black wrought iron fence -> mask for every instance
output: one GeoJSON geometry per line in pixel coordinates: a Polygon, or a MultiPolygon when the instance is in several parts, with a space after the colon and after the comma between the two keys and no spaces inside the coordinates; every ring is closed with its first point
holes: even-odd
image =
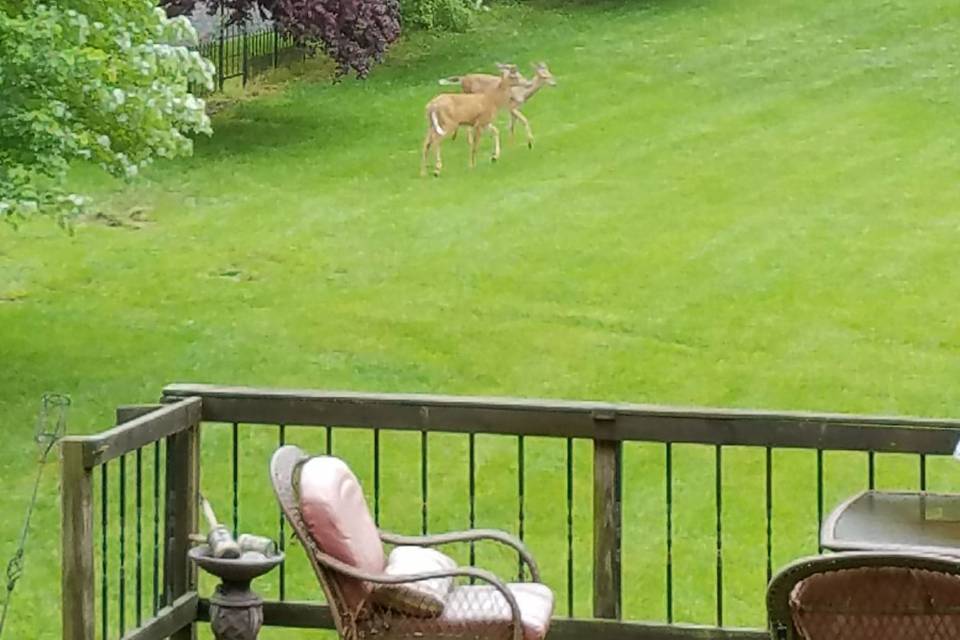
{"type": "MultiPolygon", "coordinates": [[[[298,45],[292,37],[281,33],[276,26],[254,29],[250,29],[244,25],[228,25],[223,27],[215,34],[202,40],[198,47],[199,53],[214,64],[216,70],[215,79],[215,90],[222,91],[226,81],[239,78],[244,87],[250,79],[263,72],[296,61],[302,61],[306,56],[306,49],[298,45]]],[[[197,94],[203,94],[207,90],[193,85],[192,91],[197,94]]]]}

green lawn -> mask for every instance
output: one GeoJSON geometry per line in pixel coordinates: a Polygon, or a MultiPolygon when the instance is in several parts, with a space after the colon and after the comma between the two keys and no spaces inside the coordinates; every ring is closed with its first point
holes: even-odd
{"type": "MultiPolygon", "coordinates": [[[[53,389],[73,396],[72,430],[88,432],[109,426],[114,405],[154,400],[168,381],[621,400],[681,404],[958,416],[960,365],[959,169],[960,4],[933,1],[551,2],[496,7],[470,34],[408,37],[366,83],[330,84],[310,74],[279,93],[244,102],[217,114],[213,139],[199,141],[195,158],[159,165],[130,187],[84,171],[75,180],[96,195],[105,213],[122,218],[142,207],[149,219],[140,229],[87,224],[70,237],[42,222],[0,231],[0,410],[5,436],[0,554],[10,554],[33,477],[32,430],[40,393],[53,389]],[[538,139],[534,150],[507,144],[499,164],[486,162],[468,172],[465,140],[446,143],[443,178],[418,178],[424,103],[438,91],[436,78],[509,61],[525,64],[544,58],[558,79],[525,108],[538,139]]],[[[763,452],[737,450],[724,454],[725,623],[763,624],[763,452]]],[[[711,624],[714,614],[713,450],[680,446],[675,453],[675,616],[711,624]]],[[[626,615],[633,618],[664,618],[662,448],[635,445],[626,453],[625,557],[626,615]]],[[[9,638],[59,638],[56,484],[51,466],[37,514],[24,578],[13,602],[9,638]]],[[[563,442],[527,442],[528,534],[553,586],[564,592],[563,442]]],[[[808,453],[780,453],[775,459],[775,563],[811,551],[815,533],[814,458],[808,453]]],[[[465,440],[437,435],[430,440],[430,525],[437,530],[466,524],[465,440]]],[[[479,524],[515,529],[516,451],[512,442],[480,438],[479,524]]],[[[392,436],[385,451],[384,523],[406,531],[419,527],[418,436],[392,436]]],[[[276,526],[264,469],[276,433],[244,428],[241,524],[265,532],[276,526]]],[[[589,610],[589,448],[577,448],[577,614],[589,610]]],[[[228,509],[228,427],[207,432],[205,490],[228,509]]],[[[832,454],[826,459],[827,507],[865,483],[865,458],[832,454]]],[[[369,476],[369,434],[336,432],[334,446],[369,476]]],[[[916,461],[884,457],[878,463],[882,486],[915,485],[916,461]]],[[[291,597],[315,596],[303,559],[295,556],[289,575],[291,597]]],[[[960,486],[955,465],[933,461],[931,486],[960,486]]],[[[322,451],[323,433],[291,430],[288,438],[322,451]]],[[[309,633],[271,631],[265,639],[312,637],[309,633]]],[[[509,558],[489,556],[494,567],[510,567],[509,558]]],[[[275,576],[261,584],[273,594],[275,576]]]]}

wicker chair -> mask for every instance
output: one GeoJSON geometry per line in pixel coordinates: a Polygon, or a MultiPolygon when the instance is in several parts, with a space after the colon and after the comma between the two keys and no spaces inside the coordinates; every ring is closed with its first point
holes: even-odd
{"type": "Polygon", "coordinates": [[[782,570],[772,580],[766,593],[771,636],[776,640],[960,640],[960,559],[909,553],[852,552],[826,555],[799,560],[782,570]]]}
{"type": "Polygon", "coordinates": [[[295,446],[285,446],[276,451],[271,462],[271,479],[283,513],[305,549],[329,605],[337,631],[344,640],[448,640],[544,640],[553,610],[554,594],[540,582],[537,565],[521,542],[508,534],[488,529],[418,537],[403,536],[379,531],[374,524],[358,481],[343,461],[331,456],[311,457],[295,446]],[[457,567],[453,561],[430,548],[441,545],[482,540],[499,542],[517,552],[529,572],[532,582],[507,584],[492,573],[472,567],[457,567]],[[387,561],[383,544],[396,546],[387,561]],[[429,559],[425,571],[418,566],[419,557],[429,559]],[[395,563],[395,555],[409,560],[395,563]]]}

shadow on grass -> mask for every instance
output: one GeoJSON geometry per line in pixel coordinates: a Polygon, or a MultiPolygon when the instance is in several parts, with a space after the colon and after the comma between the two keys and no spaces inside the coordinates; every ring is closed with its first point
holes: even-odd
{"type": "Polygon", "coordinates": [[[214,136],[201,138],[196,141],[194,157],[189,162],[201,165],[208,160],[252,154],[259,155],[288,152],[299,148],[334,148],[349,144],[363,136],[365,125],[346,110],[331,104],[318,103],[310,105],[310,110],[295,106],[263,106],[252,104],[238,105],[227,110],[214,121],[214,136]]]}

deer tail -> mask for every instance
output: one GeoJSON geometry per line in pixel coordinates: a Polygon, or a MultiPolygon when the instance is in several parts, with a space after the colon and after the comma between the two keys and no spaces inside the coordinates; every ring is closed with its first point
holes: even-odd
{"type": "Polygon", "coordinates": [[[449,77],[440,79],[438,82],[442,85],[458,85],[461,81],[461,76],[451,76],[449,77]]]}
{"type": "Polygon", "coordinates": [[[431,126],[438,135],[442,136],[446,133],[440,124],[437,115],[436,110],[432,108],[428,110],[428,114],[431,126]]]}

